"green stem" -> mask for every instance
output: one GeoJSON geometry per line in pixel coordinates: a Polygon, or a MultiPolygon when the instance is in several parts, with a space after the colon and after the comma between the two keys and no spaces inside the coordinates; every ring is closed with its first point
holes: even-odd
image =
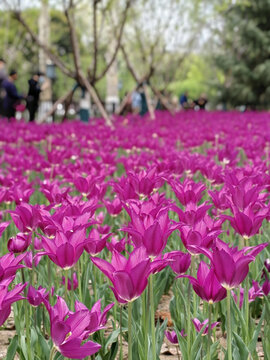
{"type": "Polygon", "coordinates": [[[132,302],[129,302],[128,305],[128,360],[132,360],[132,302]]]}
{"type": "MultiPolygon", "coordinates": [[[[193,291],[193,318],[196,318],[197,310],[197,300],[195,291],[193,291]]],[[[196,278],[195,269],[196,271],[195,266],[195,255],[192,255],[191,258],[191,276],[195,278],[196,278]]]]}
{"type": "Polygon", "coordinates": [[[188,354],[190,354],[191,346],[191,285],[189,281],[188,286],[188,293],[187,310],[187,350],[188,354]]]}
{"type": "Polygon", "coordinates": [[[73,275],[73,271],[71,270],[70,274],[71,272],[71,308],[73,311],[74,307],[74,296],[75,298],[74,289],[74,284],[73,275]]]}
{"type": "Polygon", "coordinates": [[[232,342],[231,325],[231,309],[230,305],[231,301],[231,290],[229,289],[227,289],[227,352],[228,356],[227,358],[228,360],[232,360],[232,342]]]}
{"type": "Polygon", "coordinates": [[[153,354],[152,360],[156,360],[156,348],[155,329],[155,309],[154,296],[154,292],[153,287],[154,289],[153,280],[153,274],[151,274],[150,277],[150,297],[151,315],[151,326],[152,344],[152,356],[153,354]]]}
{"type": "Polygon", "coordinates": [[[99,301],[98,300],[97,289],[97,281],[96,266],[93,264],[92,263],[93,269],[93,285],[92,283],[93,287],[94,297],[95,302],[99,301]]]}
{"type": "Polygon", "coordinates": [[[68,302],[68,270],[64,270],[65,284],[65,300],[67,304],[68,302]]]}
{"type": "Polygon", "coordinates": [[[56,349],[53,345],[53,348],[51,350],[49,360],[53,360],[54,356],[56,352],[56,349]]]}
{"type": "Polygon", "coordinates": [[[248,275],[245,280],[244,293],[244,300],[245,312],[245,316],[246,330],[247,328],[246,335],[246,344],[248,344],[249,340],[249,329],[248,331],[249,325],[249,304],[248,289],[249,291],[248,275]]]}
{"type": "Polygon", "coordinates": [[[28,305],[27,301],[24,301],[25,313],[25,317],[26,333],[27,351],[28,355],[28,359],[30,360],[32,359],[31,346],[31,340],[30,325],[29,320],[30,322],[30,314],[28,310],[28,305]]]}
{"type": "Polygon", "coordinates": [[[36,233],[32,232],[32,270],[30,280],[30,285],[34,286],[35,274],[35,264],[34,259],[35,253],[34,242],[34,238],[35,234],[36,233]]]}
{"type": "Polygon", "coordinates": [[[80,264],[80,259],[77,263],[77,272],[78,280],[79,296],[79,301],[82,302],[83,302],[82,295],[82,288],[81,279],[80,264]]]}
{"type": "Polygon", "coordinates": [[[207,360],[211,360],[211,355],[210,351],[211,345],[211,324],[212,318],[211,320],[212,310],[212,304],[208,303],[208,335],[207,352],[207,360]]]}
{"type": "Polygon", "coordinates": [[[120,353],[119,360],[123,360],[123,340],[122,325],[122,305],[120,305],[120,353]]]}

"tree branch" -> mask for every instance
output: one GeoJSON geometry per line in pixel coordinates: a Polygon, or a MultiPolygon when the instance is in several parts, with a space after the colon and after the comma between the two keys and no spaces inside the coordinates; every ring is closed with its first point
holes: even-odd
{"type": "Polygon", "coordinates": [[[121,24],[120,28],[119,33],[116,40],[116,46],[113,54],[111,59],[107,64],[107,65],[100,75],[96,77],[94,77],[95,81],[97,82],[103,78],[106,74],[115,60],[118,52],[120,48],[121,44],[122,37],[124,28],[127,18],[128,11],[131,5],[132,1],[133,0],[127,0],[125,8],[123,12],[123,15],[121,24]]]}
{"type": "Polygon", "coordinates": [[[45,44],[41,43],[41,42],[38,37],[32,30],[26,22],[22,17],[20,12],[14,10],[13,15],[16,20],[21,23],[21,24],[29,34],[34,43],[41,48],[42,48],[47,55],[55,65],[59,67],[59,68],[63,73],[64,74],[72,78],[75,78],[75,74],[67,67],[66,66],[59,57],[52,52],[45,44]]]}

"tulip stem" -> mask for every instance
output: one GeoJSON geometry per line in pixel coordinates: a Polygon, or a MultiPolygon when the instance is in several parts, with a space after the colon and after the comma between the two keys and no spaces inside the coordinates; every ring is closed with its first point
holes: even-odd
{"type": "Polygon", "coordinates": [[[29,322],[30,318],[30,314],[28,310],[28,305],[27,301],[24,301],[25,311],[25,317],[26,333],[27,351],[28,355],[28,359],[30,360],[32,359],[31,346],[31,339],[30,326],[29,322]]]}
{"type": "Polygon", "coordinates": [[[228,360],[232,360],[232,342],[231,325],[231,309],[230,305],[231,301],[231,290],[229,289],[227,289],[227,352],[228,356],[227,358],[228,360]]]}
{"type": "Polygon", "coordinates": [[[188,286],[188,293],[187,310],[187,344],[187,348],[188,354],[190,353],[191,339],[191,286],[189,281],[188,286]]]}
{"type": "Polygon", "coordinates": [[[51,350],[49,360],[53,360],[54,356],[56,352],[56,349],[53,345],[53,348],[51,350]]]}
{"type": "Polygon", "coordinates": [[[30,280],[30,285],[34,286],[35,276],[35,262],[34,258],[35,254],[35,249],[34,244],[35,238],[35,234],[36,233],[32,232],[32,270],[30,280]]]}
{"type": "MultiPolygon", "coordinates": [[[[196,318],[197,310],[197,300],[195,291],[193,291],[193,318],[196,318]]],[[[191,258],[191,276],[196,277],[195,272],[196,268],[195,270],[195,255],[192,255],[191,258]]]]}
{"type": "Polygon", "coordinates": [[[82,290],[81,279],[80,264],[80,258],[77,263],[77,267],[78,279],[79,297],[79,301],[82,302],[83,302],[82,295],[82,290]]]}
{"type": "Polygon", "coordinates": [[[93,287],[94,296],[95,304],[98,300],[97,291],[97,283],[96,279],[97,281],[96,266],[93,264],[92,263],[93,267],[93,285],[92,283],[93,287]]]}
{"type": "Polygon", "coordinates": [[[128,360],[132,360],[132,302],[129,302],[128,305],[128,360]]]}
{"type": "Polygon", "coordinates": [[[119,306],[120,310],[120,353],[119,360],[123,360],[123,341],[122,326],[122,305],[119,306]]]}
{"type": "Polygon", "coordinates": [[[245,312],[245,316],[246,330],[247,328],[246,335],[246,344],[248,344],[249,340],[249,329],[248,331],[249,323],[249,301],[248,290],[249,286],[248,281],[248,275],[246,279],[245,278],[244,294],[245,312]]]}
{"type": "Polygon", "coordinates": [[[211,346],[211,322],[212,308],[212,304],[208,303],[208,335],[207,352],[207,360],[211,360],[211,350],[210,352],[211,346]]]}
{"type": "Polygon", "coordinates": [[[149,282],[150,280],[150,297],[151,315],[151,326],[152,344],[152,353],[153,355],[152,360],[156,360],[156,351],[155,326],[155,310],[154,295],[154,291],[153,286],[154,288],[153,281],[153,274],[151,274],[150,277],[149,282]]]}
{"type": "Polygon", "coordinates": [[[65,284],[65,300],[67,304],[68,302],[68,270],[64,270],[65,284]]]}
{"type": "Polygon", "coordinates": [[[74,280],[72,270],[71,270],[70,274],[71,272],[71,308],[73,311],[74,307],[74,296],[75,298],[74,289],[74,280]]]}

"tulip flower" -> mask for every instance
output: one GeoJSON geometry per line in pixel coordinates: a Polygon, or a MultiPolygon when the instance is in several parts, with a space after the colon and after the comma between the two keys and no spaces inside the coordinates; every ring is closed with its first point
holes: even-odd
{"type": "Polygon", "coordinates": [[[6,228],[9,226],[10,222],[1,222],[0,225],[0,237],[1,237],[6,228]]]}
{"type": "Polygon", "coordinates": [[[188,253],[184,253],[180,251],[173,251],[169,253],[167,253],[164,255],[164,259],[169,260],[173,260],[168,263],[168,264],[175,273],[179,275],[185,273],[188,269],[191,263],[191,255],[188,253]]]}
{"type": "Polygon", "coordinates": [[[198,268],[197,275],[197,279],[191,276],[187,275],[181,275],[177,277],[185,277],[189,279],[192,285],[195,292],[202,300],[206,301],[210,304],[223,300],[226,296],[226,291],[224,287],[218,281],[213,268],[209,268],[209,266],[203,261],[201,261],[198,268]]]}
{"type": "MultiPolygon", "coordinates": [[[[205,325],[207,325],[206,326],[202,334],[202,336],[204,336],[208,334],[209,328],[209,323],[208,325],[209,320],[207,319],[202,322],[202,324],[197,318],[193,318],[192,321],[194,325],[197,332],[200,332],[205,325]]],[[[219,323],[220,322],[215,322],[211,324],[211,329],[212,329],[218,325],[219,323]]]]}
{"type": "Polygon", "coordinates": [[[42,237],[43,247],[45,251],[42,255],[48,255],[51,260],[58,266],[66,270],[67,270],[74,266],[77,262],[82,254],[86,243],[84,235],[85,232],[84,229],[80,229],[80,231],[77,231],[71,234],[69,238],[63,233],[58,231],[55,236],[54,240],[46,238],[47,237],[42,237]]]}
{"type": "Polygon", "coordinates": [[[32,238],[31,233],[25,233],[27,234],[22,233],[18,233],[15,237],[10,238],[8,242],[7,247],[10,253],[22,253],[27,250],[27,249],[31,243],[32,238]]]}
{"type": "Polygon", "coordinates": [[[11,282],[12,282],[13,278],[11,278],[3,282],[1,282],[0,289],[0,325],[1,327],[10,314],[11,310],[11,304],[20,300],[24,299],[24,298],[21,294],[24,289],[27,285],[28,284],[18,284],[14,286],[12,290],[8,291],[8,287],[11,282]]]}
{"type": "Polygon", "coordinates": [[[28,233],[36,230],[40,221],[40,214],[37,205],[32,205],[25,203],[20,204],[22,205],[18,205],[14,211],[9,211],[10,214],[16,226],[20,231],[24,233],[28,233]]]}
{"type": "Polygon", "coordinates": [[[113,285],[111,288],[118,302],[123,303],[131,302],[140,296],[148,284],[148,278],[151,272],[150,264],[150,260],[147,256],[145,248],[141,247],[136,249],[129,254],[129,258],[126,258],[115,250],[113,251],[111,263],[107,262],[107,261],[96,257],[91,259],[94,264],[109,278],[113,285]]]}
{"type": "Polygon", "coordinates": [[[20,262],[25,258],[26,254],[20,254],[16,258],[14,254],[10,253],[8,253],[0,258],[0,286],[2,282],[3,281],[15,275],[17,270],[24,267],[20,262]]]}
{"type": "Polygon", "coordinates": [[[114,303],[112,303],[108,305],[104,308],[103,312],[101,312],[101,300],[98,300],[93,306],[91,310],[89,312],[89,310],[85,305],[80,302],[76,301],[75,304],[75,311],[87,310],[90,314],[90,319],[89,326],[85,329],[89,332],[89,336],[90,335],[97,331],[105,328],[105,323],[106,325],[107,320],[106,318],[107,314],[114,305],[114,303]]]}
{"type": "Polygon", "coordinates": [[[109,214],[113,216],[115,216],[119,214],[122,210],[122,204],[120,199],[116,197],[116,198],[111,201],[107,200],[104,200],[104,203],[109,214]]]}
{"type": "Polygon", "coordinates": [[[176,196],[182,205],[186,205],[191,202],[197,204],[201,199],[203,195],[203,192],[206,188],[204,184],[202,183],[196,183],[192,180],[186,178],[182,184],[180,181],[170,181],[170,184],[176,196]]]}
{"type": "Polygon", "coordinates": [[[111,233],[108,233],[110,234],[100,236],[100,234],[97,229],[93,228],[90,232],[88,236],[86,245],[84,247],[85,251],[89,253],[91,256],[95,256],[103,250],[106,245],[107,238],[108,239],[111,235],[111,233]]]}
{"type": "MultiPolygon", "coordinates": [[[[69,291],[76,290],[78,287],[78,281],[77,276],[75,271],[72,276],[73,278],[73,285],[72,282],[68,277],[68,281],[67,288],[69,291]]],[[[66,281],[65,277],[62,277],[62,284],[65,285],[65,281],[66,281]]]]}
{"type": "Polygon", "coordinates": [[[87,329],[91,320],[90,310],[80,310],[73,313],[70,312],[65,302],[62,298],[58,297],[57,302],[54,306],[51,306],[48,301],[44,300],[45,305],[49,313],[51,326],[51,337],[55,348],[65,357],[73,359],[82,359],[98,352],[101,347],[99,344],[91,341],[83,342],[90,333],[87,329]]]}
{"type": "Polygon", "coordinates": [[[173,344],[178,344],[178,340],[177,335],[175,331],[165,331],[165,335],[168,340],[173,344]]]}
{"type": "Polygon", "coordinates": [[[28,301],[32,306],[36,307],[43,303],[45,299],[48,300],[49,294],[49,293],[46,289],[39,286],[38,290],[37,290],[33,287],[30,285],[28,289],[27,298],[28,301]]]}
{"type": "Polygon", "coordinates": [[[239,251],[237,247],[230,248],[227,244],[220,240],[216,240],[216,246],[212,252],[205,250],[201,250],[204,254],[210,258],[213,267],[218,280],[225,289],[230,290],[238,286],[243,282],[247,275],[249,270],[249,263],[255,260],[255,256],[265,248],[269,244],[267,243],[261,244],[256,246],[245,248],[239,251]]]}
{"type": "Polygon", "coordinates": [[[122,230],[128,232],[132,236],[132,240],[136,247],[143,245],[146,249],[148,256],[155,257],[161,254],[165,247],[167,243],[168,238],[172,232],[176,229],[178,225],[172,225],[168,216],[168,209],[162,209],[157,215],[155,219],[151,216],[145,217],[143,222],[137,214],[133,213],[133,217],[131,222],[128,227],[124,227],[122,230]]]}

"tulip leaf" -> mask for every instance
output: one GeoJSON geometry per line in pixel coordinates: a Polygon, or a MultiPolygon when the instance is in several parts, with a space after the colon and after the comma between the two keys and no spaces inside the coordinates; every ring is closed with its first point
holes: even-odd
{"type": "Polygon", "coordinates": [[[18,346],[18,335],[15,335],[10,344],[7,351],[6,360],[13,360],[16,354],[18,346]]]}
{"type": "Polygon", "coordinates": [[[38,340],[39,344],[41,347],[43,356],[45,356],[46,360],[49,359],[50,348],[48,344],[44,338],[41,334],[38,334],[38,340]]]}
{"type": "Polygon", "coordinates": [[[237,345],[241,360],[246,360],[248,358],[249,352],[249,351],[246,345],[242,339],[237,333],[233,332],[234,337],[236,345],[237,345]]]}
{"type": "Polygon", "coordinates": [[[231,304],[233,304],[233,308],[237,313],[238,319],[239,319],[241,324],[242,334],[243,338],[246,338],[247,331],[246,327],[246,323],[243,316],[241,311],[238,306],[232,298],[231,304]]]}
{"type": "MultiPolygon", "coordinates": [[[[117,329],[113,331],[108,337],[105,344],[105,349],[107,349],[109,345],[115,342],[120,334],[120,329],[117,329]]],[[[122,333],[126,332],[127,330],[126,328],[122,328],[122,333]]]]}
{"type": "Polygon", "coordinates": [[[213,359],[217,358],[217,350],[220,343],[218,342],[220,341],[217,341],[211,345],[210,350],[211,355],[211,359],[213,359]]]}
{"type": "Polygon", "coordinates": [[[198,349],[202,339],[202,335],[207,325],[208,324],[205,324],[197,335],[197,336],[194,342],[193,343],[191,350],[191,359],[194,359],[197,354],[198,350],[199,351],[198,349]]]}
{"type": "Polygon", "coordinates": [[[252,353],[256,351],[256,346],[258,338],[261,328],[265,315],[265,306],[262,313],[260,320],[255,330],[251,341],[249,345],[249,351],[252,353]]]}
{"type": "Polygon", "coordinates": [[[178,341],[180,348],[182,354],[183,360],[189,360],[189,355],[187,351],[187,342],[185,338],[181,336],[181,335],[177,328],[175,328],[175,329],[177,335],[178,341]]]}
{"type": "Polygon", "coordinates": [[[166,329],[168,320],[167,317],[161,325],[160,324],[159,322],[158,322],[156,330],[156,346],[157,354],[161,354],[160,353],[164,338],[164,333],[166,329]]]}

